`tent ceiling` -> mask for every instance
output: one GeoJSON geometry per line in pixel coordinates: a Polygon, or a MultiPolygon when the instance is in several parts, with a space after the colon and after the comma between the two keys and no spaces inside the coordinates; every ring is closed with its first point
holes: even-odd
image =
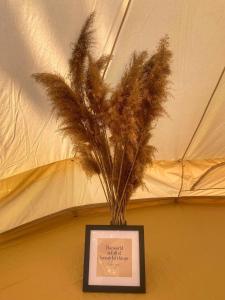
{"type": "MultiPolygon", "coordinates": [[[[34,83],[30,77],[33,72],[51,71],[67,75],[67,63],[71,50],[71,42],[77,38],[82,25],[89,13],[95,9],[97,13],[96,20],[96,54],[99,55],[104,52],[110,53],[127,7],[127,13],[113,52],[114,56],[106,75],[107,81],[114,85],[120,77],[132,51],[148,49],[152,54],[160,38],[166,34],[170,35],[171,47],[174,54],[172,67],[173,71],[171,90],[173,97],[167,104],[168,117],[161,118],[156,126],[152,143],[159,149],[155,159],[166,160],[178,160],[182,157],[205,110],[225,64],[224,58],[225,48],[225,2],[220,0],[183,1],[177,0],[160,1],[136,0],[127,1],[115,0],[103,0],[95,1],[91,0],[61,1],[50,0],[46,1],[20,1],[15,2],[1,1],[1,48],[0,67],[1,125],[0,132],[3,142],[3,147],[0,154],[1,158],[0,177],[4,178],[72,156],[70,141],[62,136],[57,130],[58,126],[45,95],[39,86],[34,83]]],[[[225,124],[223,116],[225,112],[225,82],[222,78],[191,146],[186,154],[186,159],[221,158],[225,156],[225,141],[224,137],[225,124]]]]}
{"type": "MultiPolygon", "coordinates": [[[[132,51],[146,49],[152,52],[157,44],[159,39],[166,34],[170,35],[171,47],[174,53],[172,71],[173,69],[171,92],[173,97],[166,107],[170,118],[160,119],[154,134],[153,143],[159,151],[155,159],[170,160],[178,159],[182,157],[200,120],[225,65],[224,55],[225,51],[225,1],[183,1],[171,0],[169,1],[133,1],[114,52],[114,58],[108,73],[108,78],[111,82],[116,83],[122,72],[125,64],[132,51]]],[[[225,86],[224,81],[219,84],[219,91],[214,95],[209,111],[203,124],[208,124],[210,131],[207,131],[204,137],[204,145],[199,149],[193,145],[192,152],[187,153],[187,159],[200,158],[211,158],[224,157],[225,151],[225,139],[221,145],[222,134],[220,141],[212,140],[211,134],[216,129],[217,133],[214,137],[218,136],[218,126],[220,133],[225,132],[225,121],[212,115],[216,110],[225,112],[225,86]]]]}

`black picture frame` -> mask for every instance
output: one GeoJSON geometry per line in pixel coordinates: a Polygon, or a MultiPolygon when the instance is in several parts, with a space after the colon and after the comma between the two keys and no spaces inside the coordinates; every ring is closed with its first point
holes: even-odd
{"type": "Polygon", "coordinates": [[[86,225],[85,240],[84,262],[83,275],[83,292],[97,292],[130,293],[146,293],[145,280],[145,267],[144,244],[144,226],[140,225],[86,225]],[[128,231],[133,231],[138,232],[139,262],[139,285],[116,285],[106,284],[108,285],[102,284],[90,284],[89,280],[90,262],[90,248],[92,247],[91,242],[91,232],[94,231],[109,231],[109,235],[111,231],[118,231],[116,232],[123,231],[121,232],[128,231]]]}

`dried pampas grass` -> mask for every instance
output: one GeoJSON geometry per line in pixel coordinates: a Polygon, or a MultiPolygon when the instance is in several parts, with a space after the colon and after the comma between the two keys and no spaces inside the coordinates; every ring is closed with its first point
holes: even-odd
{"type": "Polygon", "coordinates": [[[33,74],[34,79],[45,87],[48,97],[62,122],[61,127],[63,133],[71,137],[74,149],[78,154],[81,165],[88,176],[98,175],[111,211],[111,224],[126,224],[125,213],[127,204],[132,194],[143,182],[143,177],[146,167],[151,165],[155,149],[149,142],[154,121],[165,113],[163,106],[168,97],[168,89],[170,70],[171,53],[167,36],[161,40],[155,54],[149,57],[147,52],[134,53],[118,85],[113,90],[105,83],[102,74],[112,57],[105,55],[96,60],[92,54],[94,13],[92,13],[84,24],[79,37],[73,48],[71,57],[69,61],[70,73],[70,84],[67,84],[61,76],[47,73],[33,74]]]}

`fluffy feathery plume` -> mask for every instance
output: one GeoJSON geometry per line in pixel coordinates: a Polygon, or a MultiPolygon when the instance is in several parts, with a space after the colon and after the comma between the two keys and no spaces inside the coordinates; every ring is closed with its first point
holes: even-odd
{"type": "Polygon", "coordinates": [[[87,175],[91,177],[92,176],[95,174],[99,174],[98,175],[101,173],[100,168],[97,162],[94,157],[93,152],[89,144],[80,144],[79,148],[78,146],[79,156],[79,160],[83,169],[87,175]]]}
{"type": "Polygon", "coordinates": [[[137,115],[140,129],[138,138],[140,146],[136,156],[136,162],[131,173],[130,182],[134,182],[127,189],[127,196],[128,200],[134,190],[143,183],[142,181],[145,170],[147,166],[151,165],[155,150],[157,150],[149,143],[151,136],[151,131],[153,128],[153,123],[158,117],[162,116],[165,112],[163,105],[168,99],[168,90],[169,82],[168,77],[171,72],[170,65],[172,54],[168,47],[169,47],[169,42],[168,35],[159,41],[160,42],[155,54],[147,60],[143,66],[142,75],[142,85],[141,89],[142,99],[141,109],[137,115]]]}
{"type": "Polygon", "coordinates": [[[85,113],[85,109],[79,98],[60,75],[45,73],[38,73],[32,75],[35,80],[40,83],[45,87],[48,97],[52,103],[53,109],[56,109],[57,115],[61,121],[61,127],[65,129],[65,133],[75,135],[78,142],[89,142],[88,133],[85,127],[85,123],[88,117],[85,113]]]}
{"type": "Polygon", "coordinates": [[[82,29],[78,39],[73,48],[71,58],[69,61],[70,73],[71,79],[71,83],[74,88],[81,91],[82,90],[85,78],[85,63],[88,53],[89,53],[94,42],[93,35],[93,25],[95,13],[93,11],[87,19],[82,29]]]}
{"type": "Polygon", "coordinates": [[[95,62],[92,56],[88,54],[88,66],[86,74],[86,82],[85,80],[86,92],[87,98],[90,104],[91,109],[97,114],[101,114],[103,106],[105,105],[106,98],[109,91],[108,85],[102,80],[101,73],[100,68],[101,70],[101,61],[99,61],[95,62]]]}
{"type": "Polygon", "coordinates": [[[138,55],[134,54],[129,67],[125,72],[120,83],[112,96],[112,100],[109,106],[110,124],[109,124],[112,134],[111,140],[116,144],[121,142],[123,146],[117,147],[120,151],[114,151],[114,155],[120,156],[113,161],[119,165],[115,167],[114,178],[114,184],[117,185],[117,196],[120,200],[121,204],[117,206],[117,215],[119,215],[119,209],[123,210],[132,194],[139,186],[143,184],[143,178],[145,170],[152,162],[154,156],[155,148],[149,144],[153,127],[153,122],[164,113],[163,103],[167,100],[168,92],[168,76],[170,73],[170,67],[171,53],[168,47],[168,37],[164,37],[160,42],[156,52],[153,56],[148,59],[145,51],[138,55]]]}
{"type": "Polygon", "coordinates": [[[143,75],[142,73],[143,81],[143,90],[142,113],[139,117],[144,127],[145,125],[150,126],[150,123],[157,118],[163,115],[165,112],[163,105],[167,100],[168,96],[168,87],[169,82],[168,77],[171,72],[170,65],[171,61],[172,53],[169,49],[169,40],[168,36],[161,39],[158,47],[156,52],[145,64],[143,68],[143,75]]]}
{"type": "Polygon", "coordinates": [[[111,55],[102,55],[96,62],[97,66],[100,71],[103,71],[107,66],[111,60],[112,59],[111,55]]]}
{"type": "Polygon", "coordinates": [[[168,78],[170,71],[171,52],[168,47],[168,38],[166,37],[161,40],[155,54],[149,57],[146,51],[139,53],[134,53],[129,64],[114,91],[106,84],[102,75],[111,60],[111,56],[103,55],[96,61],[93,57],[91,51],[93,43],[93,27],[94,13],[92,13],[87,20],[82,29],[78,39],[72,50],[72,55],[69,62],[70,72],[70,85],[59,75],[44,73],[36,74],[32,76],[46,88],[47,95],[62,122],[61,127],[63,133],[70,136],[80,162],[87,175],[91,176],[95,174],[99,176],[103,189],[111,211],[112,219],[111,224],[126,224],[125,214],[127,203],[136,189],[143,184],[143,178],[145,170],[152,162],[155,148],[149,144],[152,134],[153,122],[164,113],[164,103],[168,97],[168,78]]]}
{"type": "Polygon", "coordinates": [[[73,143],[74,148],[76,152],[80,153],[80,160],[81,164],[88,175],[98,174],[100,173],[99,168],[91,153],[90,142],[90,133],[88,125],[90,121],[90,116],[87,111],[83,104],[78,97],[61,76],[54,74],[44,73],[32,74],[36,81],[42,84],[46,89],[47,94],[49,99],[52,103],[53,108],[56,112],[58,117],[61,121],[61,130],[67,135],[69,135],[73,143]]]}
{"type": "Polygon", "coordinates": [[[112,95],[111,100],[108,106],[108,125],[112,134],[111,137],[112,142],[115,143],[123,138],[129,138],[131,143],[136,143],[137,134],[139,127],[138,121],[136,117],[137,112],[139,112],[141,107],[141,95],[142,79],[140,75],[142,71],[143,65],[147,56],[147,52],[143,52],[139,54],[134,53],[129,65],[125,71],[123,76],[120,82],[112,95]]]}

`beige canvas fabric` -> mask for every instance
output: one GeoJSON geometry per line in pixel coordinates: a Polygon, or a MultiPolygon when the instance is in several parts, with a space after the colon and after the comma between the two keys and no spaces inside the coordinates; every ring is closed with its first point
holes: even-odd
{"type": "MultiPolygon", "coordinates": [[[[105,198],[101,186],[97,177],[88,179],[76,161],[67,160],[56,163],[20,174],[1,181],[0,184],[1,195],[0,208],[0,232],[3,232],[36,219],[73,207],[97,203],[105,203],[105,198]]],[[[207,160],[203,161],[182,162],[173,162],[157,161],[153,165],[146,173],[145,180],[145,187],[139,188],[133,196],[133,199],[147,199],[152,200],[182,197],[193,197],[205,197],[210,196],[212,199],[216,197],[221,197],[222,203],[225,195],[225,167],[222,160],[207,160]],[[216,164],[220,166],[202,178],[200,176],[216,164]],[[182,169],[183,171],[183,181],[182,178],[182,169]]],[[[203,204],[208,201],[203,199],[203,204]]]]}

